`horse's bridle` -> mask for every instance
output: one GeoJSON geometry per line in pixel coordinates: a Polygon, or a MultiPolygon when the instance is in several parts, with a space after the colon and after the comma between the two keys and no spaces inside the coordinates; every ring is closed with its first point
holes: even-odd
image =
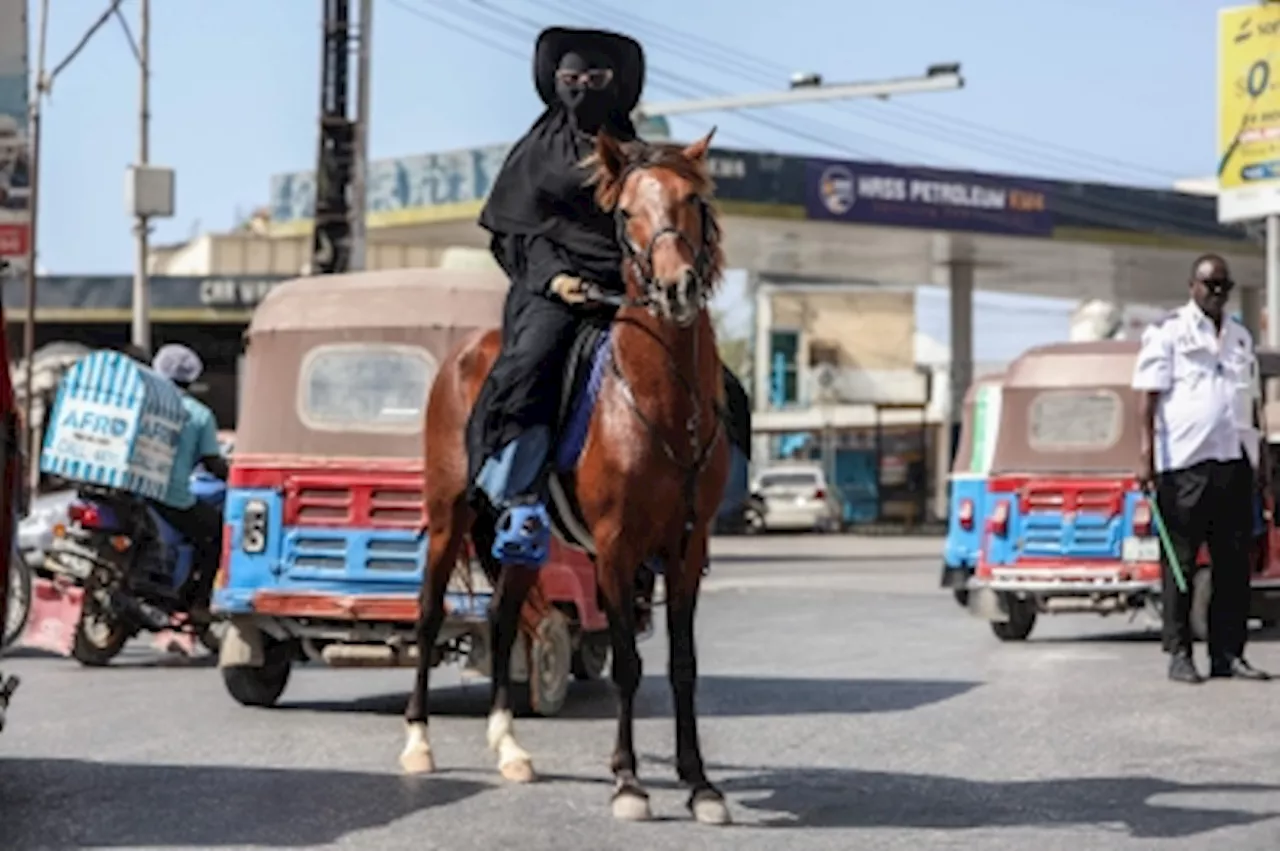
{"type": "MultiPolygon", "coordinates": [[[[654,277],[653,254],[660,239],[672,235],[694,255],[693,265],[696,307],[700,310],[705,308],[709,300],[709,275],[712,263],[711,234],[716,225],[711,217],[709,204],[703,197],[697,197],[696,203],[700,220],[701,244],[696,246],[686,233],[673,225],[668,225],[655,232],[643,248],[637,246],[628,233],[629,214],[618,205],[613,212],[616,239],[622,250],[625,264],[629,265],[641,288],[641,295],[637,297],[608,294],[595,290],[590,293],[590,300],[618,307],[633,307],[646,309],[656,317],[658,305],[666,298],[660,293],[661,287],[654,277]]],[[[636,172],[652,167],[638,165],[627,168],[618,179],[622,185],[636,172]]]]}
{"type": "MultiPolygon", "coordinates": [[[[658,229],[642,249],[635,245],[627,231],[628,215],[619,205],[614,212],[617,239],[623,251],[625,261],[643,288],[640,297],[609,295],[592,286],[588,292],[588,300],[619,307],[641,308],[658,318],[657,306],[665,299],[653,274],[652,255],[659,239],[672,234],[694,254],[694,297],[699,311],[705,309],[709,300],[708,279],[712,261],[712,234],[716,226],[705,198],[696,199],[700,215],[701,245],[695,245],[686,233],[671,225],[658,229]]],[[[697,385],[680,372],[672,354],[665,346],[671,373],[684,387],[693,402],[693,412],[685,424],[692,458],[686,462],[652,420],[644,414],[630,384],[622,372],[616,350],[617,335],[611,339],[610,368],[630,408],[671,462],[684,473],[683,494],[686,501],[686,518],[681,537],[680,558],[685,558],[696,521],[696,494],[698,477],[709,463],[712,452],[725,432],[726,410],[714,400],[716,427],[706,445],[700,442],[702,399],[697,385]]],[[[632,173],[647,168],[639,165],[627,168],[618,179],[624,183],[632,173]]],[[[693,349],[695,369],[699,359],[698,335],[695,330],[693,349]]]]}

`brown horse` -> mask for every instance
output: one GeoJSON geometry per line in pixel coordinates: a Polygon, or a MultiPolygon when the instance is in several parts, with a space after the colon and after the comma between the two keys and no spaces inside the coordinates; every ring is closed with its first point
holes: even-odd
{"type": "MultiPolygon", "coordinates": [[[[670,684],[675,698],[677,775],[692,790],[688,805],[699,822],[727,823],[730,817],[722,795],[707,779],[699,746],[695,711],[696,665],[694,618],[702,573],[708,557],[709,524],[722,497],[730,459],[723,419],[723,381],[713,328],[705,306],[724,269],[720,233],[711,204],[712,184],[705,165],[712,133],[690,146],[624,144],[602,134],[588,163],[599,204],[617,218],[627,290],[614,320],[611,357],[575,473],[580,510],[595,543],[597,577],[608,619],[613,654],[612,677],[619,691],[618,728],[612,767],[616,780],[612,809],[617,818],[636,820],[650,817],[648,796],[638,780],[633,738],[633,702],[643,672],[636,644],[636,572],[647,559],[660,559],[665,575],[670,684]]],[[[536,570],[518,567],[500,568],[487,558],[493,533],[467,503],[465,423],[501,343],[497,330],[466,339],[444,362],[430,394],[426,422],[426,487],[430,540],[421,602],[416,683],[406,710],[407,743],[400,760],[404,770],[419,774],[435,769],[427,732],[430,657],[444,618],[443,596],[469,534],[497,592],[491,612],[492,688],[487,744],[498,753],[500,772],[511,781],[533,780],[531,757],[516,743],[510,706],[510,658],[524,601],[537,577],[536,570]]]]}

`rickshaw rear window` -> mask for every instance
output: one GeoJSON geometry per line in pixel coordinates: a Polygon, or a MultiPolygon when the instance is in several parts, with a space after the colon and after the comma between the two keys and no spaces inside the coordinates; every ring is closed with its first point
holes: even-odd
{"type": "Polygon", "coordinates": [[[1119,395],[1110,390],[1089,389],[1046,391],[1038,394],[1031,403],[1028,417],[1029,443],[1032,449],[1045,452],[1096,451],[1109,449],[1119,441],[1123,428],[1123,407],[1119,395]]]}
{"type": "Polygon", "coordinates": [[[321,430],[412,433],[421,430],[428,390],[438,367],[427,350],[415,346],[371,343],[325,345],[310,352],[303,363],[299,383],[298,404],[300,417],[309,427],[321,430]]]}

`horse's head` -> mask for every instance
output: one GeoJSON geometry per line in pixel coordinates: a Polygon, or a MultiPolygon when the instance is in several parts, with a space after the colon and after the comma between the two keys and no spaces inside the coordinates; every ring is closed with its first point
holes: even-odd
{"type": "Polygon", "coordinates": [[[711,205],[712,183],[706,168],[706,157],[714,130],[690,146],[622,143],[603,132],[598,135],[595,153],[588,160],[599,206],[615,216],[619,241],[626,257],[628,293],[633,302],[648,307],[655,316],[688,328],[705,308],[723,271],[723,257],[719,228],[711,205]]]}

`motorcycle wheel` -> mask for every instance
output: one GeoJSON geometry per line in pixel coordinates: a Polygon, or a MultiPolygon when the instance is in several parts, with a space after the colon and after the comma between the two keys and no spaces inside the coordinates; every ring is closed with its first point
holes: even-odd
{"type": "Polygon", "coordinates": [[[8,598],[5,621],[0,639],[0,650],[7,649],[15,643],[22,634],[30,615],[32,600],[32,579],[30,567],[18,556],[11,560],[7,592],[8,598]]]}
{"type": "Polygon", "coordinates": [[[94,598],[86,591],[85,605],[75,631],[71,655],[83,665],[90,667],[106,666],[121,650],[133,633],[130,628],[101,610],[94,598]]]}

